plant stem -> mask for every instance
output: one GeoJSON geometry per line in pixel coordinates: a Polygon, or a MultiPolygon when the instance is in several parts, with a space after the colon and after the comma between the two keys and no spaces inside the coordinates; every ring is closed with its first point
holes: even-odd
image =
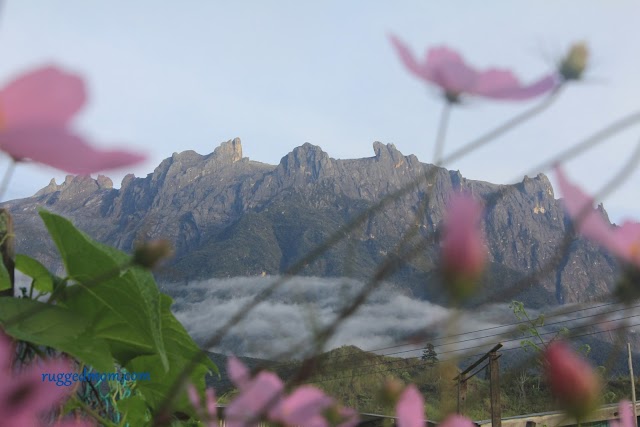
{"type": "Polygon", "coordinates": [[[436,137],[434,152],[433,162],[436,166],[440,165],[445,143],[450,113],[451,111],[451,102],[446,101],[444,105],[441,114],[436,137]]]}
{"type": "Polygon", "coordinates": [[[6,170],[1,182],[0,183],[0,201],[2,200],[7,189],[14,172],[16,164],[15,160],[11,159],[10,163],[6,170]]]}

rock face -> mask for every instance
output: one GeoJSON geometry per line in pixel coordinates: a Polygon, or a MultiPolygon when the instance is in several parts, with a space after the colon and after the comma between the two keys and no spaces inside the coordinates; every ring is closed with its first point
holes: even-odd
{"type": "Polygon", "coordinates": [[[3,203],[13,213],[17,239],[17,252],[30,254],[50,266],[59,266],[55,249],[36,214],[38,206],[68,216],[77,226],[96,239],[129,252],[137,241],[163,237],[175,242],[177,256],[159,275],[159,280],[180,281],[199,278],[282,273],[340,229],[344,237],[316,259],[306,261],[298,274],[326,276],[350,276],[369,280],[385,257],[394,251],[407,229],[417,230],[417,235],[409,244],[432,239],[425,248],[402,255],[404,262],[386,279],[396,283],[399,289],[418,297],[445,303],[435,269],[438,253],[437,234],[448,196],[454,190],[465,190],[486,202],[485,221],[491,264],[484,282],[485,295],[493,295],[495,300],[519,298],[534,306],[592,300],[611,290],[618,268],[614,260],[599,248],[570,234],[571,226],[547,178],[541,174],[511,187],[464,179],[460,173],[422,163],[413,155],[405,156],[391,144],[373,143],[374,157],[342,160],[330,158],[321,148],[307,143],[294,149],[275,166],[244,159],[239,138],[222,143],[209,156],[187,151],[167,157],[146,179],[126,175],[119,190],[113,188],[110,178],[68,177],[58,186],[54,180],[32,197],[3,203]],[[406,189],[377,212],[367,212],[368,208],[400,189],[406,189]],[[505,292],[521,279],[543,269],[545,274],[511,292],[505,292]],[[351,230],[345,226],[356,218],[360,222],[351,230]],[[556,256],[566,240],[567,250],[556,256]]]}

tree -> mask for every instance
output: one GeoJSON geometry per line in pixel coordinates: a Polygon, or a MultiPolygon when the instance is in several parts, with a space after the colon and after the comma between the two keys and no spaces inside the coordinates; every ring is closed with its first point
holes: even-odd
{"type": "Polygon", "coordinates": [[[432,367],[439,361],[438,359],[437,352],[436,352],[433,344],[431,343],[427,343],[424,349],[422,354],[421,359],[422,360],[426,362],[427,366],[432,367]]]}

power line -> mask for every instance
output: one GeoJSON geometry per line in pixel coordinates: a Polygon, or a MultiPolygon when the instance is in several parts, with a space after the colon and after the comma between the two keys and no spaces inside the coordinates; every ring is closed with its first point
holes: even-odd
{"type": "MultiPolygon", "coordinates": [[[[603,316],[617,312],[628,310],[639,307],[640,304],[635,306],[623,307],[617,309],[574,318],[561,320],[546,324],[544,327],[591,318],[603,316]]],[[[473,337],[436,345],[433,347],[439,347],[450,346],[456,344],[504,335],[504,333],[496,333],[479,337],[473,337]]],[[[448,337],[462,336],[470,334],[499,328],[503,328],[531,322],[533,321],[527,320],[504,325],[496,326],[463,333],[449,335],[448,337]]],[[[570,311],[549,316],[546,318],[560,316],[582,311],[586,311],[616,304],[617,303],[608,303],[584,309],[570,311]]],[[[330,362],[338,362],[334,359],[353,357],[353,355],[331,355],[321,360],[323,363],[330,362]]],[[[389,353],[377,354],[380,356],[389,356],[404,353],[419,351],[420,347],[407,350],[403,350],[389,353]]],[[[443,354],[467,350],[484,346],[484,343],[479,345],[452,350],[437,352],[443,354]]],[[[608,320],[601,322],[597,322],[590,325],[577,325],[578,329],[598,324],[640,316],[640,314],[613,320],[608,320]]],[[[293,370],[297,369],[296,362],[289,362],[283,364],[270,367],[272,369],[289,366],[293,370]]],[[[528,338],[535,338],[534,334],[505,340],[504,342],[508,342],[527,339],[528,338]]],[[[560,331],[545,332],[540,334],[542,336],[556,334],[560,331]]],[[[386,347],[389,348],[395,348],[408,345],[417,345],[413,343],[386,347]]],[[[384,363],[390,363],[388,362],[377,362],[370,366],[384,363]]],[[[366,352],[372,352],[377,350],[370,350],[366,352]]],[[[359,362],[355,361],[351,364],[356,364],[359,362]]],[[[446,337],[438,337],[441,339],[446,337]]],[[[351,365],[347,365],[347,369],[351,365]]]]}
{"type": "MultiPolygon", "coordinates": [[[[428,362],[422,362],[411,364],[405,366],[372,372],[369,372],[340,377],[328,378],[321,380],[305,382],[309,384],[315,384],[330,381],[336,381],[342,379],[347,379],[390,372],[401,369],[406,369],[434,364],[429,360],[428,362]]],[[[640,326],[640,323],[630,325],[624,325],[620,327],[604,331],[599,331],[575,335],[574,338],[578,338],[612,331],[621,330],[633,327],[640,326]]],[[[514,347],[501,350],[502,352],[518,350],[522,350],[522,347],[514,347]]],[[[455,357],[452,358],[440,360],[434,363],[438,364],[458,359],[455,357]]],[[[485,354],[484,352],[482,353],[466,356],[469,357],[477,357],[485,354]]],[[[404,361],[407,359],[398,359],[393,362],[404,361]]],[[[605,321],[600,323],[606,323],[605,321]]]]}
{"type": "MultiPolygon", "coordinates": [[[[395,359],[388,361],[377,361],[372,363],[361,365],[360,368],[370,368],[375,366],[386,365],[395,363],[399,363],[407,359],[395,359]]],[[[449,350],[440,352],[439,354],[456,353],[478,348],[486,347],[487,343],[456,349],[449,350]]],[[[624,320],[640,316],[640,314],[637,314],[613,320],[605,320],[600,322],[596,322],[588,325],[582,325],[578,328],[584,328],[596,325],[608,323],[615,321],[624,320]]],[[[504,343],[511,342],[529,338],[534,338],[534,335],[530,335],[523,337],[519,337],[501,341],[504,343]]],[[[354,366],[359,362],[355,361],[353,363],[343,366],[338,369],[338,372],[346,370],[354,366]]],[[[541,336],[556,334],[560,331],[552,331],[539,334],[541,336]]],[[[586,334],[574,335],[574,337],[580,337],[590,335],[589,333],[586,334]]],[[[474,357],[472,355],[465,357],[474,357]]],[[[595,316],[587,316],[591,318],[595,316]]],[[[513,347],[517,349],[521,347],[513,347]]],[[[453,360],[453,358],[445,360],[453,360]]],[[[292,370],[297,369],[297,367],[292,369],[292,370]]],[[[637,324],[632,326],[638,326],[637,324]]],[[[610,330],[616,330],[615,328],[610,330]]],[[[434,363],[430,361],[429,363],[434,363]]],[[[622,327],[626,328],[627,326],[622,327]]],[[[484,353],[479,354],[483,355],[484,353]]],[[[600,331],[599,333],[604,331],[600,331]]]]}
{"type": "MultiPolygon", "coordinates": [[[[493,326],[480,329],[432,338],[428,340],[417,342],[417,343],[407,340],[401,343],[390,346],[373,349],[362,349],[363,351],[377,354],[383,356],[390,355],[419,350],[414,348],[409,350],[396,352],[378,354],[382,351],[412,345],[417,345],[431,343],[436,340],[440,340],[493,330],[517,326],[517,325],[531,323],[530,319],[516,322],[493,326]]],[[[569,311],[563,311],[545,316],[545,319],[567,315],[583,311],[588,311],[607,306],[618,304],[617,302],[610,302],[590,307],[577,309],[569,311]]],[[[335,354],[326,356],[324,361],[335,358],[340,358],[351,357],[348,355],[341,355],[335,354]]],[[[271,368],[276,368],[294,364],[296,362],[283,362],[271,366],[271,368]]],[[[618,311],[640,307],[639,305],[619,309],[613,311],[618,311]]],[[[484,336],[480,338],[503,335],[501,333],[497,334],[484,336]]],[[[600,313],[591,316],[595,316],[609,313],[600,313]]],[[[577,318],[566,321],[582,319],[577,318]]],[[[470,341],[479,338],[471,338],[470,341]]],[[[462,341],[457,341],[452,343],[464,342],[462,341]]],[[[438,347],[442,345],[434,345],[438,347]]]]}

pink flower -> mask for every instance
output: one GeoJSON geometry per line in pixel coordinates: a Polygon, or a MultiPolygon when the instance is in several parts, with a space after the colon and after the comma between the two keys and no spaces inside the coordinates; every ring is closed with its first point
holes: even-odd
{"type": "Polygon", "coordinates": [[[269,412],[269,418],[273,421],[281,422],[286,425],[299,425],[324,427],[329,425],[321,413],[334,404],[334,400],[316,387],[308,386],[301,386],[292,392],[292,394],[282,400],[279,405],[269,412]]]}
{"type": "Polygon", "coordinates": [[[242,391],[249,384],[250,378],[250,373],[246,366],[238,359],[232,355],[228,360],[227,365],[227,370],[229,377],[234,384],[238,389],[242,391]]]}
{"type": "Polygon", "coordinates": [[[207,420],[207,427],[218,427],[217,418],[217,406],[215,393],[213,389],[207,388],[205,392],[205,407],[203,410],[200,397],[196,388],[193,384],[189,384],[187,390],[188,397],[191,403],[201,420],[207,420]]]}
{"type": "Polygon", "coordinates": [[[396,405],[396,414],[399,427],[425,427],[424,410],[424,399],[418,390],[415,385],[411,384],[404,389],[396,405]]]}
{"type": "Polygon", "coordinates": [[[0,149],[17,161],[29,160],[45,164],[64,171],[76,174],[86,174],[131,165],[142,161],[145,157],[139,154],[121,150],[104,150],[92,147],[81,137],[69,129],[70,122],[83,106],[86,100],[84,83],[80,77],[62,71],[52,66],[48,66],[31,71],[20,76],[0,90],[0,149]]]}
{"type": "MultiPolygon", "coordinates": [[[[337,407],[333,399],[317,388],[312,386],[302,386],[296,389],[288,396],[284,397],[284,385],[278,376],[270,372],[261,371],[252,379],[248,370],[236,357],[230,357],[227,366],[227,371],[231,380],[241,393],[229,404],[225,411],[226,424],[231,427],[237,426],[258,425],[259,421],[265,419],[283,425],[289,426],[328,427],[327,414],[336,422],[332,424],[341,427],[351,427],[357,424],[357,414],[352,410],[337,407]]],[[[190,398],[195,401],[195,396],[190,398]]]]}
{"type": "Polygon", "coordinates": [[[467,195],[457,193],[450,199],[444,219],[441,251],[442,255],[442,267],[447,284],[447,288],[455,298],[464,298],[473,292],[475,288],[475,283],[482,273],[486,264],[487,254],[484,235],[480,226],[480,222],[482,215],[482,208],[474,199],[467,195]]]}
{"type": "Polygon", "coordinates": [[[225,418],[229,427],[238,427],[250,425],[257,425],[259,420],[273,407],[278,406],[282,397],[284,385],[278,376],[273,373],[262,371],[247,384],[243,385],[240,389],[240,393],[227,407],[225,411],[225,418]]]}
{"type": "Polygon", "coordinates": [[[576,354],[563,342],[557,341],[550,344],[547,348],[544,355],[546,376],[552,393],[567,412],[576,418],[581,419],[597,407],[601,390],[601,381],[587,362],[576,354]]]}
{"type": "MultiPolygon", "coordinates": [[[[10,426],[37,426],[44,425],[40,417],[53,410],[65,400],[75,389],[71,387],[57,386],[55,382],[43,381],[42,373],[69,373],[73,367],[69,361],[61,359],[34,362],[14,375],[12,364],[15,351],[12,341],[0,330],[0,424],[10,426]]],[[[94,424],[79,420],[61,422],[58,426],[73,425],[87,427],[94,424]]]]}
{"type": "Polygon", "coordinates": [[[624,400],[619,403],[619,420],[613,420],[609,422],[609,427],[636,427],[633,419],[633,411],[631,402],[624,400]]]}
{"type": "Polygon", "coordinates": [[[575,221],[578,231],[586,237],[602,245],[620,258],[630,263],[640,266],[640,223],[627,221],[620,227],[613,227],[607,223],[601,214],[593,208],[594,200],[577,186],[569,182],[560,167],[556,166],[555,171],[565,207],[570,217],[575,221]]]}
{"type": "Polygon", "coordinates": [[[424,61],[420,62],[416,59],[408,47],[396,37],[391,34],[390,39],[405,66],[417,77],[442,88],[448,101],[458,103],[460,95],[465,94],[481,96],[501,100],[526,100],[549,92],[558,87],[559,77],[554,72],[529,85],[524,85],[509,71],[497,69],[491,69],[484,71],[478,71],[467,65],[459,54],[445,47],[432,48],[427,53],[424,61]]]}

